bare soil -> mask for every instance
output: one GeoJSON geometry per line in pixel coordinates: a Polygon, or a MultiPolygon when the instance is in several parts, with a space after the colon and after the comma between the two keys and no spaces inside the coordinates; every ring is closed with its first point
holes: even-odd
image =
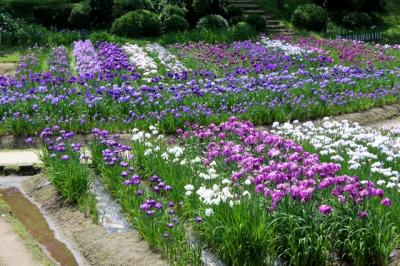
{"type": "Polygon", "coordinates": [[[66,205],[57,194],[55,188],[48,184],[43,185],[46,178],[42,175],[38,175],[24,182],[23,187],[26,193],[33,198],[46,212],[62,232],[63,236],[69,240],[77,251],[86,259],[89,265],[121,265],[150,266],[167,265],[167,263],[161,259],[159,255],[152,252],[145,241],[141,237],[137,231],[133,230],[128,232],[108,234],[103,227],[94,223],[76,208],[66,205]]]}
{"type": "Polygon", "coordinates": [[[17,66],[15,63],[0,63],[0,75],[6,75],[13,76],[15,75],[15,71],[17,66]]]}

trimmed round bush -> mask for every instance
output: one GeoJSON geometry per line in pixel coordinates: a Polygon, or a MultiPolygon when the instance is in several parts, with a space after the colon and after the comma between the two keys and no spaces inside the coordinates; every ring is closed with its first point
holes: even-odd
{"type": "Polygon", "coordinates": [[[165,5],[160,15],[160,20],[163,21],[167,18],[173,15],[177,15],[183,17],[185,16],[186,10],[176,5],[171,5],[167,4],[169,5],[165,5]]]}
{"type": "Polygon", "coordinates": [[[89,5],[84,3],[76,3],[71,11],[70,15],[68,19],[69,24],[74,28],[83,29],[83,28],[87,28],[90,26],[91,18],[90,16],[91,10],[89,5]]]}
{"type": "Polygon", "coordinates": [[[260,15],[247,15],[245,19],[245,23],[246,21],[254,30],[258,31],[262,31],[266,29],[266,22],[264,17],[260,15]]]}
{"type": "Polygon", "coordinates": [[[200,19],[197,23],[196,27],[200,29],[220,30],[227,29],[229,25],[226,19],[219,15],[210,15],[200,18],[200,19]]]}
{"type": "Polygon", "coordinates": [[[179,15],[175,14],[173,14],[165,19],[162,23],[162,31],[166,33],[171,32],[177,32],[184,31],[189,28],[189,24],[185,18],[179,15]]]}
{"type": "Polygon", "coordinates": [[[160,21],[157,15],[151,11],[145,10],[137,10],[135,11],[131,11],[122,16],[114,21],[111,31],[113,33],[120,36],[133,37],[138,37],[157,36],[160,31],[160,21]]]}
{"type": "Polygon", "coordinates": [[[154,7],[153,3],[149,0],[116,0],[114,1],[113,10],[113,17],[119,17],[131,11],[143,9],[145,10],[154,11],[154,7]]]}
{"type": "Polygon", "coordinates": [[[372,26],[372,19],[368,13],[362,12],[353,12],[346,14],[343,18],[343,22],[345,26],[351,29],[360,29],[367,28],[372,26]]]}
{"type": "Polygon", "coordinates": [[[235,40],[246,40],[256,34],[256,31],[252,28],[254,27],[250,26],[247,22],[239,22],[231,28],[231,32],[234,39],[235,40]]]}
{"type": "Polygon", "coordinates": [[[325,13],[324,9],[320,6],[313,4],[308,4],[304,5],[301,5],[296,8],[292,15],[292,20],[295,25],[299,27],[305,28],[311,30],[320,30],[324,28],[325,22],[325,13]]]}
{"type": "Polygon", "coordinates": [[[226,11],[227,15],[229,18],[233,17],[237,17],[242,15],[243,11],[242,10],[239,6],[233,5],[231,4],[226,7],[226,11]]]}

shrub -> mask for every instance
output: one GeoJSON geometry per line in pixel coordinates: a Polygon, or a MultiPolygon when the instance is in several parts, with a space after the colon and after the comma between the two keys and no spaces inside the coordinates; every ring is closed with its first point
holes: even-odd
{"type": "Polygon", "coordinates": [[[202,16],[209,14],[221,14],[223,11],[223,4],[221,0],[193,0],[192,7],[194,11],[197,15],[202,16]]]}
{"type": "Polygon", "coordinates": [[[343,18],[343,22],[345,25],[347,27],[351,29],[360,29],[370,27],[372,24],[372,20],[368,13],[362,12],[353,12],[346,14],[343,18]]]}
{"type": "Polygon", "coordinates": [[[1,36],[2,38],[2,44],[11,45],[17,42],[18,42],[18,33],[22,31],[24,26],[25,26],[25,22],[23,20],[19,19],[15,19],[10,15],[7,13],[0,13],[0,28],[2,28],[1,36]]]}
{"type": "Polygon", "coordinates": [[[183,17],[185,16],[186,10],[176,5],[165,5],[160,15],[160,20],[163,21],[170,16],[175,15],[177,15],[183,17]]]}
{"type": "Polygon", "coordinates": [[[96,25],[106,25],[110,23],[111,21],[112,10],[113,4],[113,0],[89,0],[89,5],[91,9],[91,15],[92,23],[96,25]]]}
{"type": "Polygon", "coordinates": [[[185,18],[179,15],[173,14],[165,19],[162,23],[162,30],[167,33],[170,32],[175,32],[184,31],[188,29],[189,28],[189,24],[185,18]]]}
{"type": "Polygon", "coordinates": [[[243,13],[241,8],[239,6],[233,5],[231,4],[226,7],[226,11],[227,15],[229,18],[234,17],[242,16],[243,13]]]}
{"type": "Polygon", "coordinates": [[[18,35],[17,33],[18,42],[21,43],[29,45],[37,45],[48,44],[47,39],[47,38],[51,33],[44,27],[39,25],[33,24],[28,24],[24,26],[23,30],[21,30],[18,35]]]}
{"type": "Polygon", "coordinates": [[[247,15],[245,19],[245,23],[246,21],[254,30],[258,31],[262,31],[266,29],[266,22],[264,17],[260,15],[247,15]]]}
{"type": "MultiPolygon", "coordinates": [[[[231,25],[235,25],[240,22],[245,22],[245,16],[241,15],[243,16],[236,16],[229,19],[229,24],[231,25]]],[[[246,23],[248,24],[247,21],[246,23]]]]}
{"type": "Polygon", "coordinates": [[[324,28],[325,20],[325,12],[323,8],[314,4],[307,4],[305,5],[301,5],[296,8],[292,15],[292,20],[295,25],[299,27],[303,27],[310,30],[320,30],[324,28]]]}
{"type": "Polygon", "coordinates": [[[193,0],[193,4],[192,5],[193,9],[198,15],[202,15],[209,14],[211,7],[211,0],[193,0]]]}
{"type": "Polygon", "coordinates": [[[78,3],[76,4],[75,4],[72,10],[68,19],[69,24],[74,28],[82,29],[83,28],[88,28],[90,24],[91,20],[90,15],[91,11],[90,6],[86,3],[78,3]]]}
{"type": "Polygon", "coordinates": [[[151,11],[145,10],[137,10],[135,11],[131,11],[122,16],[114,21],[111,31],[113,33],[121,36],[132,37],[138,37],[155,36],[159,34],[160,28],[160,21],[157,15],[151,11]]]}
{"type": "Polygon", "coordinates": [[[197,23],[196,27],[200,29],[201,29],[222,30],[227,29],[229,25],[226,19],[219,15],[209,15],[201,18],[197,23]]]}
{"type": "MultiPolygon", "coordinates": [[[[353,11],[379,11],[383,10],[386,5],[387,0],[353,0],[341,1],[335,0],[337,1],[328,1],[328,10],[342,11],[346,10],[353,11]]],[[[315,3],[322,6],[324,2],[324,0],[314,0],[314,4],[315,3]]]]}
{"type": "Polygon", "coordinates": [[[231,28],[232,38],[232,39],[237,40],[245,40],[249,39],[253,36],[256,35],[256,31],[254,30],[252,26],[251,26],[246,22],[239,22],[231,28]]]}
{"type": "Polygon", "coordinates": [[[113,17],[116,18],[121,16],[131,11],[142,9],[153,11],[154,9],[153,3],[149,0],[115,0],[113,8],[113,17]]]}
{"type": "Polygon", "coordinates": [[[73,8],[71,4],[63,4],[59,5],[44,5],[33,8],[33,14],[36,21],[43,25],[47,27],[67,28],[68,24],[68,19],[73,8]]]}

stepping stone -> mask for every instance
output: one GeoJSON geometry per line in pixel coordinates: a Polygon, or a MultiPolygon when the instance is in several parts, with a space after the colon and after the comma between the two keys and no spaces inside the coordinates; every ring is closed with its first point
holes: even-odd
{"type": "Polygon", "coordinates": [[[38,156],[39,150],[0,150],[0,175],[6,175],[17,174],[23,176],[28,175],[32,175],[36,174],[40,172],[43,166],[38,156]]]}
{"type": "Polygon", "coordinates": [[[41,165],[41,162],[39,158],[38,154],[41,150],[0,150],[0,166],[4,167],[11,166],[18,166],[41,165]]]}

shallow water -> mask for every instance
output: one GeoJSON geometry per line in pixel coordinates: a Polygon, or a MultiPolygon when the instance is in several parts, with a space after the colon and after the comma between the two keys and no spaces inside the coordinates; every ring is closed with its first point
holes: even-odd
{"type": "Polygon", "coordinates": [[[99,223],[105,228],[108,233],[122,232],[126,232],[131,230],[129,223],[125,219],[122,214],[120,208],[118,204],[116,204],[109,194],[105,189],[101,181],[95,178],[92,183],[91,189],[95,195],[97,203],[96,202],[96,207],[99,213],[99,223]]]}
{"type": "Polygon", "coordinates": [[[52,231],[39,209],[16,188],[12,187],[7,189],[1,189],[0,194],[2,198],[8,205],[13,214],[25,227],[32,236],[34,238],[41,244],[45,246],[51,257],[61,265],[72,266],[79,265],[74,256],[64,243],[60,242],[55,236],[54,231],[52,231]]]}

